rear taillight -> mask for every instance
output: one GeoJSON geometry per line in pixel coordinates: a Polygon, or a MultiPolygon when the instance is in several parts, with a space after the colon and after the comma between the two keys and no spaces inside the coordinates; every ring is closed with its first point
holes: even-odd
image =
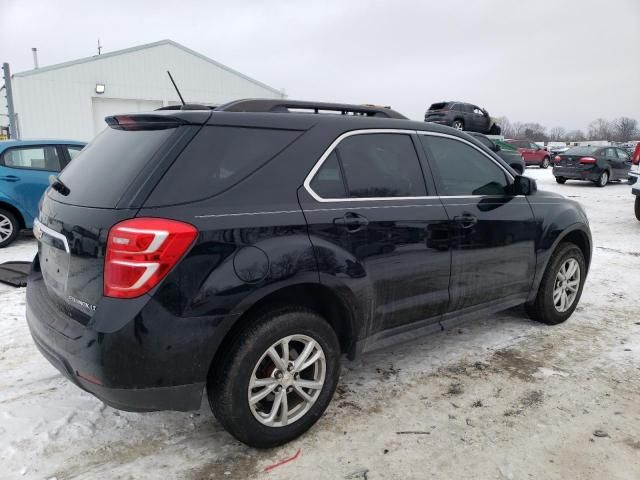
{"type": "Polygon", "coordinates": [[[597,162],[596,158],[592,157],[581,157],[579,161],[580,164],[594,164],[597,162]]]}
{"type": "Polygon", "coordinates": [[[554,157],[554,162],[556,163],[560,163],[562,159],[562,157],[558,155],[554,157]]]}
{"type": "Polygon", "coordinates": [[[187,251],[197,236],[197,229],[189,224],[172,220],[157,218],[136,218],[121,222],[112,227],[108,236],[104,274],[104,295],[109,297],[126,298],[138,297],[156,286],[187,251]]]}

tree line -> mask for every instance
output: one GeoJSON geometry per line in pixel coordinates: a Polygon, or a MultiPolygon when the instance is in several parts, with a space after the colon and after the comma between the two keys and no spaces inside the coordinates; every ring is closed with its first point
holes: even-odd
{"type": "Polygon", "coordinates": [[[626,142],[640,139],[640,131],[637,120],[629,117],[620,117],[611,121],[601,118],[596,119],[590,123],[586,132],[582,130],[566,130],[562,127],[554,127],[548,130],[545,126],[538,123],[517,122],[510,122],[507,117],[499,117],[495,120],[502,129],[502,134],[505,138],[522,139],[527,139],[535,141],[546,141],[569,142],[592,140],[604,140],[618,142],[626,142]]]}

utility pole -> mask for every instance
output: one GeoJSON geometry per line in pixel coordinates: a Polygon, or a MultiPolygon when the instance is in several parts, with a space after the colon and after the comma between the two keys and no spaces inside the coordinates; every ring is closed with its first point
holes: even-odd
{"type": "Polygon", "coordinates": [[[97,45],[98,51],[98,55],[102,55],[101,54],[102,47],[100,43],[100,39],[98,37],[98,47],[97,45]]]}
{"type": "Polygon", "coordinates": [[[4,80],[5,94],[7,103],[7,107],[9,120],[9,130],[10,138],[14,139],[18,138],[17,128],[17,124],[13,101],[11,80],[10,69],[9,64],[5,62],[2,66],[4,80]]]}

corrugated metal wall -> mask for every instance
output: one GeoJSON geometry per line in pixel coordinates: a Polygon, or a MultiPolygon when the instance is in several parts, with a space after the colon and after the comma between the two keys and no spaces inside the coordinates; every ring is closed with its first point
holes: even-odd
{"type": "MultiPolygon", "coordinates": [[[[95,61],[75,64],[56,69],[27,72],[13,76],[14,98],[22,138],[55,138],[81,140],[90,140],[98,131],[94,116],[105,112],[105,105],[162,105],[175,104],[179,99],[165,71],[170,70],[186,102],[218,104],[241,98],[282,98],[281,94],[277,91],[213,63],[174,44],[161,42],[154,46],[126,52],[117,55],[102,57],[95,61]],[[96,94],[95,88],[97,83],[105,85],[105,94],[96,94]],[[100,98],[101,111],[94,112],[94,97],[100,98]],[[138,100],[142,102],[109,102],[105,99],[138,100]]],[[[111,112],[106,106],[107,113],[127,113],[123,112],[111,112]]]]}

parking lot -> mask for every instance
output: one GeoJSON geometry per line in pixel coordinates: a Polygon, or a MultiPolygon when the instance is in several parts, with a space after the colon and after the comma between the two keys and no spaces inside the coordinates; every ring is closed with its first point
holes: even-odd
{"type": "MultiPolygon", "coordinates": [[[[589,216],[594,242],[593,261],[580,306],[565,324],[552,327],[531,322],[518,308],[449,331],[369,354],[354,362],[344,361],[341,379],[335,398],[317,425],[299,439],[274,450],[254,450],[233,439],[215,420],[205,402],[198,413],[130,413],[114,410],[69,383],[39,354],[32,342],[24,318],[24,290],[0,285],[0,454],[2,478],[65,479],[78,478],[188,478],[357,478],[370,479],[445,478],[548,479],[571,478],[640,479],[640,318],[637,301],[640,275],[640,223],[635,220],[630,186],[623,183],[597,188],[591,183],[556,184],[551,171],[529,168],[525,173],[538,181],[539,188],[560,192],[583,203],[589,216]],[[279,466],[273,466],[292,457],[296,458],[279,466]]],[[[35,241],[27,236],[0,252],[0,262],[33,258],[35,241]]]]}

